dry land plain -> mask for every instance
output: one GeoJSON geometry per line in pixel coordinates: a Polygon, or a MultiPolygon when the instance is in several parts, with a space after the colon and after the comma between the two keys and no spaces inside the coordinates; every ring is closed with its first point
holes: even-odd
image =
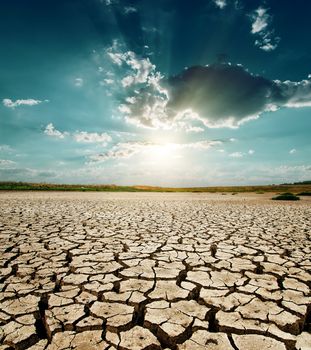
{"type": "Polygon", "coordinates": [[[310,319],[311,303],[311,199],[306,197],[296,202],[271,201],[272,194],[245,194],[231,195],[191,193],[122,193],[2,192],[0,196],[1,291],[0,296],[0,350],[19,349],[43,350],[74,349],[84,350],[107,349],[131,350],[148,349],[198,350],[209,349],[222,350],[311,349],[310,319]]]}

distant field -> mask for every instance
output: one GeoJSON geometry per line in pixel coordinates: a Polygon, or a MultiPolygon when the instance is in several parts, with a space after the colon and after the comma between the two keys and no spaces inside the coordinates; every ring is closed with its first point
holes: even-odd
{"type": "Polygon", "coordinates": [[[0,182],[0,191],[43,191],[98,191],[121,192],[199,192],[208,192],[212,193],[219,192],[230,192],[234,193],[251,192],[263,193],[270,192],[290,192],[294,193],[305,192],[311,192],[311,184],[290,184],[278,185],[256,186],[249,186],[207,187],[193,187],[183,188],[165,187],[143,186],[128,186],[106,185],[80,185],[58,184],[36,183],[14,182],[0,182]]]}

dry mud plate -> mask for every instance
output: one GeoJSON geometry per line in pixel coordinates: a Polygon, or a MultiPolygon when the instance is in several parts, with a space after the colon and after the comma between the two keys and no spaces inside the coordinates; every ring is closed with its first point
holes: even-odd
{"type": "Polygon", "coordinates": [[[144,349],[204,350],[311,349],[310,320],[311,299],[310,288],[311,284],[310,239],[311,201],[305,198],[299,203],[276,203],[268,199],[272,196],[262,195],[158,194],[68,193],[0,193],[1,279],[0,350],[19,349],[43,350],[72,349],[88,350],[103,349],[137,350],[144,349]]]}

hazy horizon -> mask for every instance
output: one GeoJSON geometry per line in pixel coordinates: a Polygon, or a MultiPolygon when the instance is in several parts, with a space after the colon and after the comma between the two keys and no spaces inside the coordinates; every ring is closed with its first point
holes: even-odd
{"type": "Polygon", "coordinates": [[[264,185],[298,182],[311,179],[310,145],[311,111],[311,50],[309,17],[311,3],[303,0],[295,2],[224,0],[161,0],[144,2],[139,0],[98,0],[30,1],[11,0],[1,2],[0,38],[2,50],[0,61],[2,82],[0,89],[0,181],[15,181],[78,184],[102,184],[186,187],[264,185]]]}

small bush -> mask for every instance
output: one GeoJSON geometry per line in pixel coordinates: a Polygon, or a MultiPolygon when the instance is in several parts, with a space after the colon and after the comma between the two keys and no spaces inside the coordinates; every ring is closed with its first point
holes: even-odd
{"type": "Polygon", "coordinates": [[[300,199],[300,198],[292,193],[290,193],[286,192],[288,193],[283,193],[279,195],[272,198],[272,200],[290,200],[295,201],[300,199]]]}

